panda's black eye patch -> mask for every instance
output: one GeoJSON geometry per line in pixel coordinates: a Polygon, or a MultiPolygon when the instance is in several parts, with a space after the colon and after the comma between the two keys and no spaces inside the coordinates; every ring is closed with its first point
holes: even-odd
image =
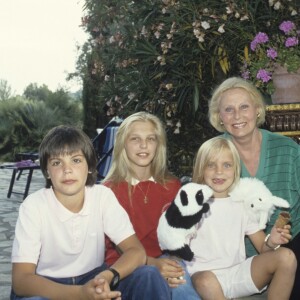
{"type": "Polygon", "coordinates": [[[182,205],[184,206],[188,205],[188,198],[187,194],[183,189],[180,193],[180,197],[182,205]]]}
{"type": "Polygon", "coordinates": [[[196,196],[196,200],[199,205],[202,205],[203,203],[203,197],[204,199],[203,195],[202,190],[201,190],[197,192],[196,196]]]}
{"type": "Polygon", "coordinates": [[[259,201],[262,201],[261,197],[260,199],[259,197],[259,201]]]}
{"type": "Polygon", "coordinates": [[[254,206],[254,204],[251,204],[252,209],[254,206]]]}

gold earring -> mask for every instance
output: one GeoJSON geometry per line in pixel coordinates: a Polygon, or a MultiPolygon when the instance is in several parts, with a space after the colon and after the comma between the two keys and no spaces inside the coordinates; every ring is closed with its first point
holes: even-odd
{"type": "Polygon", "coordinates": [[[261,117],[260,116],[260,113],[257,113],[257,118],[261,117]]]}
{"type": "Polygon", "coordinates": [[[223,126],[224,125],[223,121],[220,121],[220,125],[223,126]]]}

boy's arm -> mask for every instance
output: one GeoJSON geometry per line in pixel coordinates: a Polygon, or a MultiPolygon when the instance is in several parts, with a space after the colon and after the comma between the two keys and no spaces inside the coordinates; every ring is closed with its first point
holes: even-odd
{"type": "Polygon", "coordinates": [[[55,300],[66,300],[105,299],[114,299],[120,297],[120,292],[116,291],[110,291],[107,282],[104,282],[103,278],[97,277],[82,286],[78,285],[68,285],[60,284],[38,275],[35,273],[36,265],[29,263],[13,263],[12,272],[13,291],[18,295],[30,297],[31,296],[39,296],[55,300]],[[106,288],[99,288],[101,287],[105,287],[106,284],[106,288]]]}
{"type": "MultiPolygon", "coordinates": [[[[138,239],[135,234],[134,234],[127,238],[116,246],[122,251],[122,255],[120,257],[111,267],[117,271],[120,275],[120,280],[131,274],[136,268],[145,264],[146,262],[146,254],[144,248],[138,239]]],[[[98,275],[102,276],[110,283],[113,277],[113,273],[109,270],[105,270],[98,275]]]]}

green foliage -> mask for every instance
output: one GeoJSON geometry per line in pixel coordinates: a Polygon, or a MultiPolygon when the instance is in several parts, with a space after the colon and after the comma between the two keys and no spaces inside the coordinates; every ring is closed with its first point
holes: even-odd
{"type": "Polygon", "coordinates": [[[35,83],[27,86],[24,92],[25,97],[30,100],[34,100],[44,102],[47,107],[56,112],[56,119],[60,120],[61,124],[76,124],[80,125],[82,122],[82,109],[81,104],[68,93],[68,92],[61,88],[56,90],[55,92],[50,91],[46,85],[39,86],[35,83]]]}
{"type": "Polygon", "coordinates": [[[36,83],[31,83],[26,87],[24,92],[23,94],[27,99],[43,101],[46,101],[51,94],[51,92],[48,88],[47,85],[43,84],[42,86],[38,86],[38,84],[36,83]]]}
{"type": "Polygon", "coordinates": [[[62,124],[70,124],[78,126],[82,126],[82,108],[79,102],[70,97],[68,93],[62,89],[52,92],[44,85],[40,88],[35,84],[30,84],[25,91],[26,96],[34,99],[25,98],[20,96],[11,98],[7,101],[0,101],[0,136],[3,141],[0,145],[0,161],[14,161],[16,153],[22,152],[37,151],[42,139],[49,130],[53,127],[62,124]]]}
{"type": "Polygon", "coordinates": [[[13,161],[16,153],[37,150],[42,138],[46,131],[56,124],[55,117],[56,112],[51,110],[45,106],[45,103],[41,102],[27,101],[20,98],[16,98],[9,101],[0,102],[0,134],[3,139],[0,148],[0,152],[1,160],[6,161],[4,160],[13,161]]]}
{"type": "Polygon", "coordinates": [[[8,84],[7,80],[0,79],[0,101],[10,100],[9,99],[11,98],[12,94],[11,86],[8,84]]]}
{"type": "Polygon", "coordinates": [[[117,115],[125,117],[135,111],[146,110],[160,116],[167,126],[171,162],[177,162],[179,166],[173,168],[177,174],[181,172],[178,168],[185,163],[191,169],[191,157],[203,141],[217,133],[208,125],[207,113],[208,101],[215,86],[229,76],[238,75],[244,51],[256,32],[266,28],[271,28],[280,19],[291,14],[290,7],[295,6],[296,1],[282,0],[283,6],[275,9],[265,0],[180,0],[151,0],[139,1],[85,0],[85,14],[83,25],[90,34],[90,41],[84,46],[78,65],[78,72],[84,79],[84,91],[83,95],[86,127],[91,128],[98,127],[91,115],[104,115],[103,108],[106,107],[107,116],[117,115]],[[178,152],[183,160],[177,160],[178,152]]]}
{"type": "Polygon", "coordinates": [[[56,118],[60,120],[61,123],[66,124],[74,124],[78,125],[82,124],[82,107],[81,103],[71,98],[69,94],[64,90],[63,89],[59,89],[52,93],[51,93],[45,102],[47,106],[53,110],[56,110],[57,112],[56,118]]]}

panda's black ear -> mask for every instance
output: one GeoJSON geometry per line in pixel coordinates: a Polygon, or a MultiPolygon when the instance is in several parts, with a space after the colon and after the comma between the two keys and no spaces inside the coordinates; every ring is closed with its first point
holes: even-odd
{"type": "Polygon", "coordinates": [[[199,205],[202,205],[203,203],[203,197],[204,199],[203,195],[202,190],[199,190],[196,195],[196,200],[199,205]]]}
{"type": "Polygon", "coordinates": [[[183,189],[180,193],[180,197],[182,205],[184,206],[188,205],[188,198],[187,194],[183,189]]]}

